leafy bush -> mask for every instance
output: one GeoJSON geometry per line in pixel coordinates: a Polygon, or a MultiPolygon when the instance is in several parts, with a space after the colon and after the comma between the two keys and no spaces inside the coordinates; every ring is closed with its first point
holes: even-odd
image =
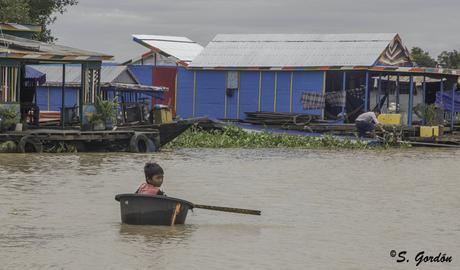
{"type": "Polygon", "coordinates": [[[112,100],[103,100],[102,96],[97,96],[96,99],[95,106],[96,112],[89,117],[88,121],[91,123],[104,122],[108,122],[106,121],[110,120],[114,121],[116,118],[118,106],[117,99],[115,98],[112,100]]]}
{"type": "Polygon", "coordinates": [[[366,141],[345,139],[339,139],[330,135],[319,137],[312,137],[296,135],[280,134],[276,134],[265,131],[259,132],[247,132],[238,127],[232,126],[228,126],[221,131],[217,130],[207,131],[194,127],[185,132],[180,136],[175,139],[166,146],[168,148],[279,148],[319,148],[338,149],[342,148],[349,149],[366,149],[371,148],[366,141]]]}
{"type": "Polygon", "coordinates": [[[7,108],[0,108],[0,124],[1,130],[9,130],[13,128],[13,126],[19,123],[19,116],[18,114],[13,107],[9,107],[7,108]]]}
{"type": "Polygon", "coordinates": [[[415,106],[413,110],[416,115],[420,118],[426,120],[426,125],[427,125],[431,126],[436,124],[436,104],[428,104],[430,105],[424,104],[417,104],[419,105],[415,106]]]}
{"type": "Polygon", "coordinates": [[[7,142],[0,143],[0,153],[5,153],[16,152],[17,148],[17,146],[15,142],[11,141],[5,141],[7,142]]]}
{"type": "Polygon", "coordinates": [[[74,145],[62,142],[59,142],[59,143],[52,146],[44,150],[46,151],[43,152],[50,153],[77,153],[77,147],[74,145]]]}

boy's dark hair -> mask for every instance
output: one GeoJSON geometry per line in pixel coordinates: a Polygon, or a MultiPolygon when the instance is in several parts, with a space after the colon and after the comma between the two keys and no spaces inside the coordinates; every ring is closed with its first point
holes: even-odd
{"type": "Polygon", "coordinates": [[[160,167],[157,163],[151,162],[147,162],[144,167],[144,171],[146,180],[151,179],[153,176],[158,175],[163,175],[164,173],[164,172],[161,166],[160,167]]]}

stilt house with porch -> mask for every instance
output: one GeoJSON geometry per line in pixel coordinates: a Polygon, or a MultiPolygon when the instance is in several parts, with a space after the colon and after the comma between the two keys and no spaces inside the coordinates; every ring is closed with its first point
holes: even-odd
{"type": "Polygon", "coordinates": [[[270,112],[289,112],[315,115],[323,119],[334,119],[346,116],[345,121],[352,122],[360,112],[376,109],[386,111],[392,103],[397,104],[397,111],[403,114],[408,125],[412,124],[414,102],[424,102],[428,99],[436,100],[436,92],[455,92],[459,71],[416,67],[400,36],[394,32],[381,34],[261,34],[251,35],[229,34],[217,35],[190,64],[187,69],[178,72],[176,96],[177,105],[177,114],[183,118],[201,116],[228,119],[245,119],[245,112],[265,111],[270,112]],[[416,80],[420,82],[417,87],[416,80]]]}

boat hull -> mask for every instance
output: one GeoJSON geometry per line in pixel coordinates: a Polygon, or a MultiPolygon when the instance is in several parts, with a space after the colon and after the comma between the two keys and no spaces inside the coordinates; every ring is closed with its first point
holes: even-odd
{"type": "Polygon", "coordinates": [[[184,224],[187,216],[188,210],[193,208],[193,204],[187,201],[175,198],[163,196],[157,196],[138,194],[121,194],[116,195],[115,199],[120,202],[121,220],[123,224],[140,225],[163,225],[168,226],[178,224],[184,224]]]}

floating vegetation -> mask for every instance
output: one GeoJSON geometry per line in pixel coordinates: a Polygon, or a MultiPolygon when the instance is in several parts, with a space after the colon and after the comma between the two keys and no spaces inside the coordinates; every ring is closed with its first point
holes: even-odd
{"type": "Polygon", "coordinates": [[[367,149],[374,148],[377,146],[371,146],[367,141],[361,140],[341,139],[328,135],[320,137],[313,137],[296,135],[278,134],[265,131],[259,132],[247,132],[238,127],[232,126],[228,126],[221,130],[216,130],[206,131],[197,127],[193,127],[185,132],[180,136],[176,138],[165,147],[168,148],[316,148],[339,149],[367,149]]]}
{"type": "Polygon", "coordinates": [[[45,149],[44,152],[49,153],[76,153],[77,151],[77,147],[74,145],[66,143],[60,142],[57,144],[53,145],[48,148],[45,149]]]}
{"type": "Polygon", "coordinates": [[[5,141],[7,142],[0,143],[0,153],[7,153],[16,152],[17,150],[17,146],[15,142],[11,141],[5,141]]]}

